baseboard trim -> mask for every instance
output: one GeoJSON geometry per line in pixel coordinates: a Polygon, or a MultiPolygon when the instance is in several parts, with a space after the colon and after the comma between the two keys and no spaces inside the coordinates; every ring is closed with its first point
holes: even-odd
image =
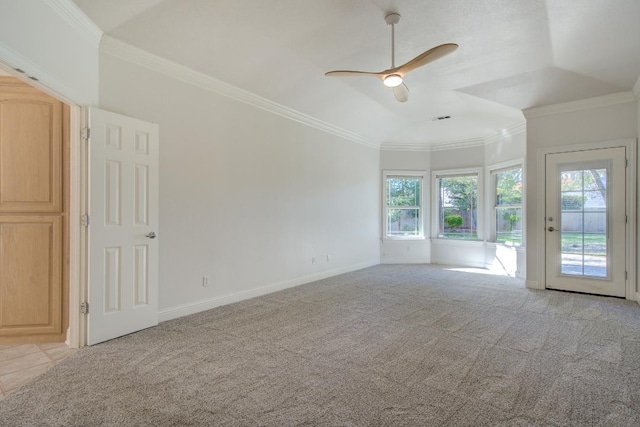
{"type": "Polygon", "coordinates": [[[458,259],[435,259],[431,261],[433,264],[458,267],[465,268],[476,268],[485,269],[488,267],[484,261],[474,262],[462,262],[458,259]]]}
{"type": "Polygon", "coordinates": [[[536,289],[540,290],[544,289],[542,286],[541,288],[537,281],[533,281],[527,280],[525,283],[527,288],[532,289],[536,289]]]}
{"type": "Polygon", "coordinates": [[[319,280],[373,266],[380,264],[379,260],[375,259],[341,268],[330,270],[264,286],[232,294],[205,300],[198,301],[164,309],[159,311],[159,323],[208,310],[221,306],[264,295],[319,280]]]}
{"type": "Polygon", "coordinates": [[[432,262],[428,259],[406,259],[398,258],[396,259],[381,259],[380,264],[429,264],[432,262]]]}

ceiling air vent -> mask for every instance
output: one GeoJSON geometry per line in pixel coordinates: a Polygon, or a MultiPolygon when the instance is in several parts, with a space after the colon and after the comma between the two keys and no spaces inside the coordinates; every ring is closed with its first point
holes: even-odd
{"type": "Polygon", "coordinates": [[[431,120],[435,121],[440,121],[444,120],[451,119],[451,116],[447,115],[446,116],[442,116],[436,117],[431,120]]]}

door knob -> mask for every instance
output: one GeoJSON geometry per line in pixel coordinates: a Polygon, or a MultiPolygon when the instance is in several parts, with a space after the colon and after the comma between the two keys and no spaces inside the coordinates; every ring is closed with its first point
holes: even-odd
{"type": "Polygon", "coordinates": [[[554,227],[550,226],[549,228],[548,226],[548,231],[553,232],[555,230],[554,227]]]}
{"type": "Polygon", "coordinates": [[[144,236],[150,239],[155,239],[157,237],[156,233],[152,231],[153,232],[151,232],[144,236]]]}

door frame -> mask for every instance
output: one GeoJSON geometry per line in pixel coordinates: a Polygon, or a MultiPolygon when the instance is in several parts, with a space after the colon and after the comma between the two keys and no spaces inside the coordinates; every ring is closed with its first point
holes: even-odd
{"type": "Polygon", "coordinates": [[[636,219],[637,205],[636,201],[637,175],[637,139],[632,138],[609,141],[573,144],[556,147],[539,148],[537,154],[537,180],[536,219],[535,223],[538,247],[537,248],[537,276],[539,289],[546,289],[546,223],[545,219],[546,187],[546,155],[589,150],[622,147],[626,148],[626,157],[628,162],[625,175],[626,191],[626,202],[625,213],[628,219],[625,229],[627,237],[625,247],[625,261],[627,276],[625,287],[626,299],[640,302],[640,295],[637,290],[636,280],[637,274],[637,228],[636,219]]]}
{"type": "Polygon", "coordinates": [[[86,145],[82,143],[82,129],[86,121],[85,108],[70,103],[71,110],[70,119],[70,157],[69,166],[70,170],[69,201],[69,315],[68,345],[72,348],[79,348],[86,345],[86,315],[82,314],[80,309],[81,303],[86,301],[87,289],[87,258],[88,252],[86,227],[82,224],[82,213],[87,211],[86,206],[88,201],[86,168],[87,170],[86,145]]]}

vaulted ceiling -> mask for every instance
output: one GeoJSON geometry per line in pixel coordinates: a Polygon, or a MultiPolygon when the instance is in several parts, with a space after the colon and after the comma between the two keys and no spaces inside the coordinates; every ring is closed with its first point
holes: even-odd
{"type": "Polygon", "coordinates": [[[522,109],[631,90],[640,73],[640,0],[631,0],[337,0],[74,0],[77,5],[109,36],[181,64],[385,146],[424,145],[492,136],[523,123],[522,109]],[[460,45],[456,52],[410,73],[405,80],[410,92],[409,101],[401,104],[379,80],[369,77],[325,77],[324,72],[336,69],[380,71],[391,67],[391,31],[383,19],[391,10],[402,16],[396,28],[396,63],[400,65],[433,46],[451,42],[460,45]],[[433,120],[439,116],[451,116],[450,120],[433,120]]]}

